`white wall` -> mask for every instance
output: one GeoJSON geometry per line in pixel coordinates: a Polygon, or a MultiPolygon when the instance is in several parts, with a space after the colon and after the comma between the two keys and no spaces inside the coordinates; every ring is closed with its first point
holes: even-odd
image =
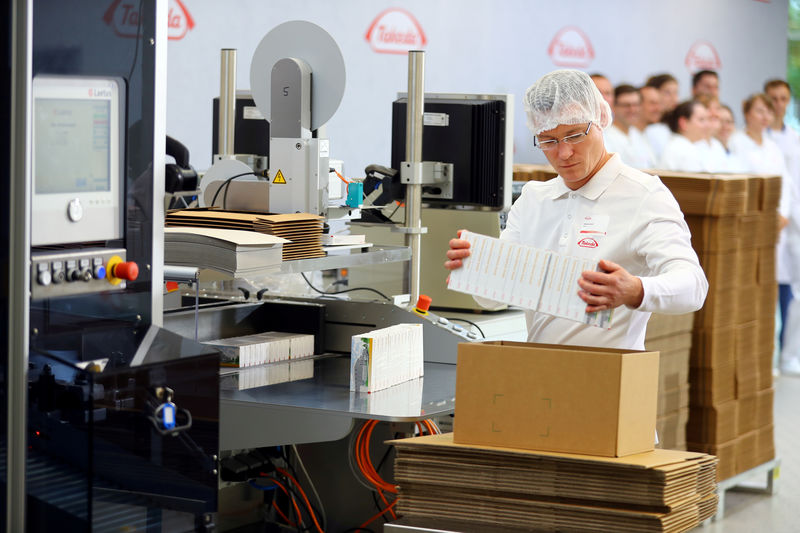
{"type": "MultiPolygon", "coordinates": [[[[237,89],[249,89],[250,58],[261,39],[272,27],[289,20],[308,20],[325,28],[340,45],[347,71],[347,84],[341,106],[328,124],[332,158],[345,160],[347,176],[359,177],[368,163],[390,164],[391,103],[399,91],[407,91],[407,56],[375,52],[365,38],[370,25],[384,10],[401,6],[415,17],[426,37],[426,92],[514,93],[515,97],[515,162],[542,161],[541,154],[534,154],[520,99],[526,88],[543,74],[558,67],[548,52],[550,43],[563,27],[578,27],[591,44],[595,56],[584,61],[584,70],[605,72],[614,85],[625,82],[641,85],[650,74],[667,70],[679,79],[682,99],[689,96],[691,73],[697,69],[685,62],[689,49],[700,40],[711,43],[718,56],[722,101],[733,107],[741,124],[740,102],[748,95],[759,90],[766,78],[785,77],[787,49],[787,0],[574,0],[567,2],[535,0],[406,0],[399,2],[374,0],[171,0],[172,36],[183,36],[170,41],[168,49],[168,100],[167,133],[188,145],[195,168],[205,169],[211,164],[211,100],[219,94],[219,49],[238,48],[237,89]]],[[[575,40],[577,32],[567,32],[566,41],[575,40]]]]}

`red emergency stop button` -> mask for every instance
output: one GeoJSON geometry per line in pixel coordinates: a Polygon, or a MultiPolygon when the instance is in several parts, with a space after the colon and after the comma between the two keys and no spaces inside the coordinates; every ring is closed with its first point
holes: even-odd
{"type": "Polygon", "coordinates": [[[139,272],[138,266],[135,262],[131,261],[129,262],[123,262],[115,264],[112,269],[112,276],[124,280],[133,281],[137,279],[139,272]]]}
{"type": "Polygon", "coordinates": [[[422,294],[418,298],[414,311],[418,313],[423,315],[427,314],[431,304],[432,300],[429,296],[422,294]]]}
{"type": "Polygon", "coordinates": [[[139,272],[138,266],[134,261],[126,262],[118,255],[113,255],[107,262],[105,266],[107,275],[106,278],[109,283],[113,285],[119,285],[123,280],[133,281],[137,279],[139,272]]]}

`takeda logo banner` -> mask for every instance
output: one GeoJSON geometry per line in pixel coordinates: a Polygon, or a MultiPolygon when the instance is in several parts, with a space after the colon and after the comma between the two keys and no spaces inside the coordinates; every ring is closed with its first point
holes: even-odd
{"type": "Polygon", "coordinates": [[[588,37],[580,28],[573,26],[567,26],[558,31],[551,42],[548,48],[548,54],[555,65],[566,67],[575,67],[584,68],[589,66],[594,59],[595,55],[591,42],[588,37]]]}
{"type": "Polygon", "coordinates": [[[690,72],[695,72],[701,70],[719,70],[722,65],[718,54],[715,48],[709,41],[697,41],[690,47],[685,60],[685,65],[690,72]]]}
{"type": "Polygon", "coordinates": [[[365,37],[374,51],[380,53],[406,54],[410,50],[423,49],[427,42],[425,34],[419,23],[413,15],[407,11],[397,8],[392,8],[382,12],[374,19],[367,32],[365,37]]]}
{"type": "MultiPolygon", "coordinates": [[[[113,0],[105,12],[102,20],[112,28],[117,36],[128,38],[136,38],[139,30],[139,20],[140,14],[138,10],[140,3],[130,0],[113,0]]],[[[188,10],[181,0],[170,0],[168,10],[168,39],[173,40],[181,40],[188,32],[194,28],[195,23],[188,10]]]]}

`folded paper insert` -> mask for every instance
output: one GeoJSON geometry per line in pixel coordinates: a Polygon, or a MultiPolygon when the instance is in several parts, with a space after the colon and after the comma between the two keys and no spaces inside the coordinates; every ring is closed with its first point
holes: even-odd
{"type": "Polygon", "coordinates": [[[597,264],[592,260],[564,255],[554,252],[466,231],[462,231],[461,238],[470,242],[471,255],[463,261],[463,267],[451,272],[448,285],[449,289],[602,328],[609,329],[611,325],[613,310],[585,313],[586,304],[579,296],[577,282],[584,270],[598,270],[597,264]]]}

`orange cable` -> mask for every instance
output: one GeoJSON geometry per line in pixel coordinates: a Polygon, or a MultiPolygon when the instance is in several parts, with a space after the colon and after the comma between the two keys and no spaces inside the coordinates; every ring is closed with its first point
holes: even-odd
{"type": "Polygon", "coordinates": [[[364,528],[376,519],[383,515],[389,510],[396,519],[396,515],[394,514],[393,507],[397,504],[397,500],[394,500],[388,507],[374,515],[361,525],[358,529],[362,529],[364,528]]]}
{"type": "Polygon", "coordinates": [[[312,507],[304,491],[300,485],[294,477],[287,471],[281,468],[276,467],[276,471],[280,473],[289,479],[299,491],[301,496],[316,527],[319,533],[324,533],[316,517],[312,507]]]}
{"type": "Polygon", "coordinates": [[[273,507],[280,516],[285,522],[287,524],[293,527],[297,527],[295,523],[288,518],[281,510],[273,500],[272,505],[273,507]]]}
{"type": "MultiPolygon", "coordinates": [[[[364,447],[363,451],[364,457],[364,463],[368,477],[372,479],[374,484],[380,489],[396,494],[397,490],[396,486],[390,484],[381,478],[375,469],[371,461],[370,454],[370,444],[372,432],[377,425],[377,421],[372,421],[368,422],[369,426],[364,439],[364,447]]],[[[391,511],[391,507],[382,492],[379,489],[379,493],[384,503],[390,511],[393,519],[397,519],[394,511],[391,511]]]]}
{"type": "Polygon", "coordinates": [[[338,171],[334,171],[339,178],[340,179],[345,183],[349,185],[351,182],[345,179],[338,171]]]}
{"type": "Polygon", "coordinates": [[[286,494],[296,511],[298,518],[298,522],[302,527],[302,514],[301,514],[294,497],[290,493],[287,488],[283,486],[284,485],[274,478],[266,478],[271,482],[280,488],[286,494]]]}

